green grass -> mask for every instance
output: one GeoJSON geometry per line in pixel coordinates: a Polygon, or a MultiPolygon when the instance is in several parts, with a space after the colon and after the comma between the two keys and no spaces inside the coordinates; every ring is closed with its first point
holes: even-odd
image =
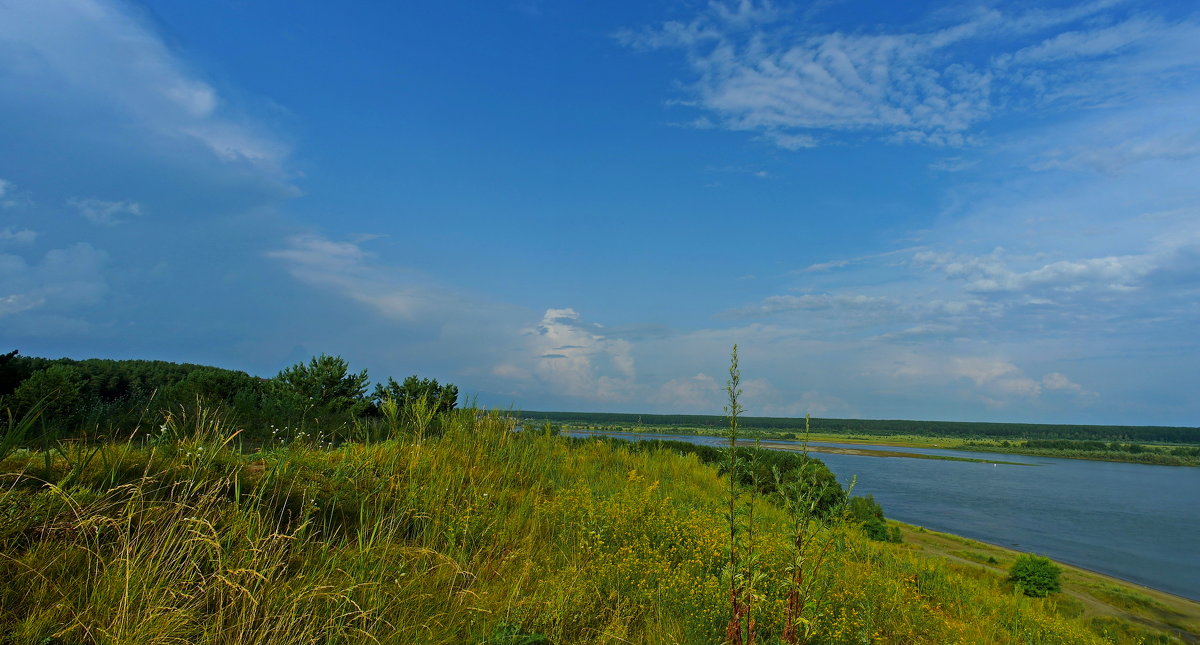
{"type": "MultiPolygon", "coordinates": [[[[0,470],[0,644],[271,643],[720,643],[728,617],[727,528],[723,520],[724,486],[713,467],[670,450],[630,450],[615,441],[569,441],[540,432],[512,432],[516,420],[501,414],[462,409],[442,419],[434,436],[421,441],[403,432],[390,441],[330,445],[314,437],[246,452],[238,450],[235,427],[204,411],[174,417],[164,437],[10,452],[0,470]]],[[[1098,630],[1120,630],[1063,615],[1053,601],[1016,597],[1003,580],[975,569],[930,561],[901,546],[870,541],[851,524],[813,525],[832,555],[820,574],[831,592],[803,609],[812,643],[1103,643],[1098,630]]],[[[759,543],[755,605],[760,643],[777,642],[789,576],[788,517],[764,498],[755,509],[759,543]]],[[[1112,642],[1136,642],[1118,634],[1112,642]]]]}

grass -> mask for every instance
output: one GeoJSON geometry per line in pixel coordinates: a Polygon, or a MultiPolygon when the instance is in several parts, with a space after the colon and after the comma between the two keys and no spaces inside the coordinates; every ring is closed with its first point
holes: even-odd
{"type": "MultiPolygon", "coordinates": [[[[313,437],[241,451],[235,425],[207,411],[170,418],[168,431],[128,441],[10,451],[0,466],[0,644],[344,643],[720,643],[728,617],[726,492],[715,470],[694,456],[667,450],[634,451],[612,441],[569,441],[541,432],[514,432],[515,419],[469,408],[444,416],[426,440],[404,429],[390,441],[332,444],[313,437]]],[[[869,541],[852,525],[836,522],[813,527],[831,554],[820,575],[831,591],[803,608],[813,643],[1139,643],[1126,623],[1094,622],[1092,614],[1066,615],[1054,601],[1018,597],[1001,577],[904,546],[869,541]]],[[[789,517],[765,498],[755,503],[757,580],[753,591],[760,643],[778,642],[790,577],[789,517]]]]}
{"type": "MultiPolygon", "coordinates": [[[[1200,643],[1200,603],[1163,592],[1134,585],[1092,571],[1058,563],[1063,570],[1062,593],[1052,596],[1048,601],[1060,615],[1080,619],[1112,642],[1185,643],[1200,643]]],[[[981,574],[1003,579],[1019,553],[1003,547],[929,530],[922,527],[901,524],[906,548],[935,560],[952,562],[978,570],[981,574]]]]}

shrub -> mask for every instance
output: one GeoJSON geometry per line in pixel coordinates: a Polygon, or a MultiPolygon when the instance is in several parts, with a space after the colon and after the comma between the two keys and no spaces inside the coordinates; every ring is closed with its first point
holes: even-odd
{"type": "Polygon", "coordinates": [[[893,526],[888,526],[881,507],[870,494],[865,497],[853,497],[849,500],[848,511],[851,518],[862,525],[867,536],[872,540],[897,543],[902,542],[899,527],[893,526]]]}
{"type": "Polygon", "coordinates": [[[1017,557],[1010,571],[1009,580],[1027,596],[1036,597],[1045,597],[1052,593],[1058,592],[1061,588],[1060,580],[1061,568],[1056,565],[1048,558],[1025,554],[1017,557]]]}

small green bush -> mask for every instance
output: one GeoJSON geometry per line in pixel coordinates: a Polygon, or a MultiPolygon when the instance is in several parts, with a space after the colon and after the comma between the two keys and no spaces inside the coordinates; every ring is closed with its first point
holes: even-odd
{"type": "Polygon", "coordinates": [[[1060,591],[1061,587],[1060,579],[1061,569],[1048,558],[1032,555],[1022,555],[1017,557],[1010,571],[1009,580],[1027,596],[1036,597],[1045,597],[1052,593],[1060,591]]]}
{"type": "Polygon", "coordinates": [[[870,539],[877,541],[898,543],[902,541],[899,526],[888,526],[880,504],[874,500],[872,495],[864,497],[853,497],[849,500],[848,511],[851,517],[863,526],[864,531],[870,539]]]}

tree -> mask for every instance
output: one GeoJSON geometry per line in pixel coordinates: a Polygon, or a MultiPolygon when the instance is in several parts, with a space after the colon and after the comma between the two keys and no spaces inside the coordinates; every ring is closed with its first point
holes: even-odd
{"type": "Polygon", "coordinates": [[[402,384],[398,384],[395,380],[389,377],[386,384],[377,384],[372,397],[377,407],[386,399],[390,399],[403,409],[412,405],[416,401],[423,397],[436,413],[443,413],[454,409],[457,404],[458,390],[457,386],[450,384],[440,385],[436,379],[419,379],[415,374],[406,378],[402,384]]]}
{"type": "Polygon", "coordinates": [[[85,400],[83,394],[84,378],[77,367],[65,365],[54,365],[48,368],[35,372],[21,383],[10,396],[6,397],[6,403],[15,416],[21,416],[41,403],[44,418],[56,421],[66,420],[78,413],[85,400]]]}
{"type": "Polygon", "coordinates": [[[17,388],[21,381],[29,376],[22,368],[26,360],[22,357],[18,357],[19,350],[12,350],[11,352],[0,354],[0,395],[10,394],[17,388]]]}
{"type": "Polygon", "coordinates": [[[207,403],[232,403],[238,400],[256,401],[261,398],[263,388],[261,379],[249,375],[244,372],[215,368],[201,368],[193,371],[180,381],[163,389],[159,399],[178,404],[193,404],[199,399],[207,403]]]}
{"type": "Polygon", "coordinates": [[[303,400],[309,400],[315,405],[335,411],[361,411],[368,403],[365,394],[367,390],[368,376],[366,369],[356,374],[350,373],[347,361],[340,357],[322,354],[313,358],[306,364],[302,362],[280,371],[274,380],[303,400]]]}
{"type": "Polygon", "coordinates": [[[1009,580],[1027,596],[1036,597],[1045,597],[1061,589],[1060,577],[1062,569],[1047,558],[1033,555],[1023,554],[1016,559],[1010,570],[1009,580]]]}

